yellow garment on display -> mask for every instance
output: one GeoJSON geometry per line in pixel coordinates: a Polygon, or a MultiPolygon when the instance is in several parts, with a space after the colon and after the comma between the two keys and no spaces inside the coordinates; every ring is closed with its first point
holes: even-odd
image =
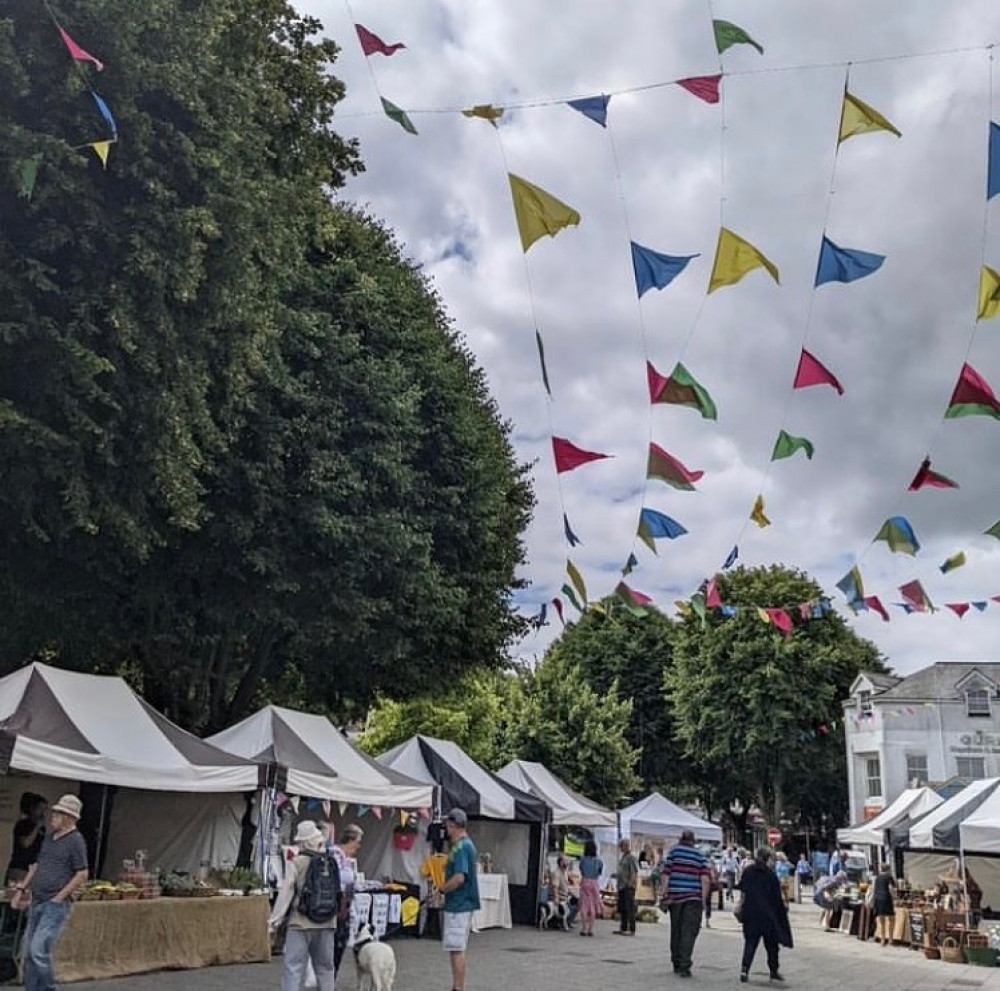
{"type": "Polygon", "coordinates": [[[447,860],[446,854],[432,854],[421,864],[420,871],[421,877],[428,877],[435,887],[441,888],[445,882],[445,875],[447,860]]]}

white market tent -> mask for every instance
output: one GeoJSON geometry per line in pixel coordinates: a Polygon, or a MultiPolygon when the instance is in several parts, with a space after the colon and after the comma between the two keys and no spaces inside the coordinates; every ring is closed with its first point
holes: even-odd
{"type": "Polygon", "coordinates": [[[886,832],[905,818],[915,819],[927,813],[943,803],[942,798],[928,786],[904,790],[894,801],[875,817],[865,822],[837,830],[838,843],[881,847],[886,843],[886,832]]]}
{"type": "Polygon", "coordinates": [[[916,849],[939,849],[953,851],[960,849],[960,826],[990,797],[1000,784],[1000,777],[974,781],[915,822],[909,829],[909,847],[916,849]]]}
{"type": "Polygon", "coordinates": [[[325,717],[275,706],[267,706],[237,724],[209,738],[208,742],[226,752],[277,768],[276,787],[291,794],[367,806],[394,808],[429,808],[433,803],[434,784],[416,780],[379,762],[360,751],[325,717]]]}
{"type": "Polygon", "coordinates": [[[679,838],[682,832],[690,829],[698,842],[722,842],[723,835],[721,827],[680,807],[656,791],[619,812],[620,828],[622,838],[640,835],[656,837],[668,840],[679,838]]]}
{"type": "Polygon", "coordinates": [[[617,814],[572,790],[540,763],[518,760],[513,760],[498,771],[498,776],[515,787],[532,794],[546,803],[552,811],[552,824],[557,825],[595,827],[615,827],[617,823],[617,814]]]}
{"type": "Polygon", "coordinates": [[[996,788],[984,802],[959,825],[961,848],[967,853],[987,853],[996,854],[1000,853],[1000,788],[996,788]]]}

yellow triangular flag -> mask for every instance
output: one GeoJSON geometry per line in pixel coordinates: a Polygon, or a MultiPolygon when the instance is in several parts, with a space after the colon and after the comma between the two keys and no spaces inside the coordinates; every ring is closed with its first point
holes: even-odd
{"type": "Polygon", "coordinates": [[[489,104],[479,105],[461,111],[463,115],[468,118],[480,118],[486,120],[495,128],[497,127],[496,122],[504,115],[504,108],[499,108],[489,104]]]}
{"type": "Polygon", "coordinates": [[[715,259],[708,289],[709,294],[721,287],[737,283],[746,274],[759,267],[765,267],[776,283],[780,283],[778,268],[754,246],[723,226],[720,231],[715,259]]]}
{"type": "Polygon", "coordinates": [[[981,270],[981,274],[977,320],[990,319],[997,316],[1000,311],[1000,273],[989,267],[984,265],[981,270]]]}
{"type": "Polygon", "coordinates": [[[509,172],[509,178],[516,217],[523,249],[525,253],[535,241],[546,235],[553,236],[564,227],[579,224],[581,219],[579,213],[547,192],[527,181],[509,172]]]}
{"type": "Polygon", "coordinates": [[[689,602],[685,600],[675,600],[675,606],[680,614],[685,617],[693,615],[693,611],[689,602]]]}
{"type": "Polygon", "coordinates": [[[112,142],[110,141],[93,142],[89,145],[94,151],[101,161],[106,170],[109,152],[112,142]]]}
{"type": "Polygon", "coordinates": [[[329,800],[323,800],[321,804],[325,819],[329,820],[330,816],[331,808],[331,804],[329,800]]]}
{"type": "Polygon", "coordinates": [[[756,607],[756,611],[759,619],[765,623],[770,623],[771,619],[769,615],[765,609],[761,607],[756,607]]]}
{"type": "Polygon", "coordinates": [[[582,603],[585,605],[588,597],[585,584],[579,571],[568,558],[566,569],[572,583],[579,595],[582,603]]]}
{"type": "Polygon", "coordinates": [[[400,825],[405,827],[407,823],[408,819],[408,814],[406,811],[400,810],[400,825]]]}
{"type": "Polygon", "coordinates": [[[842,108],[838,144],[852,136],[879,130],[884,130],[901,137],[901,132],[886,118],[880,114],[873,108],[845,90],[842,108]]]}
{"type": "Polygon", "coordinates": [[[749,518],[761,528],[768,526],[771,522],[765,514],[765,505],[763,496],[760,493],[756,498],[749,518]]]}
{"type": "Polygon", "coordinates": [[[346,811],[348,807],[348,803],[344,802],[338,802],[338,808],[342,819],[345,815],[346,811]]]}
{"type": "Polygon", "coordinates": [[[300,800],[300,796],[292,796],[289,800],[296,815],[298,814],[299,810],[300,800]]]}

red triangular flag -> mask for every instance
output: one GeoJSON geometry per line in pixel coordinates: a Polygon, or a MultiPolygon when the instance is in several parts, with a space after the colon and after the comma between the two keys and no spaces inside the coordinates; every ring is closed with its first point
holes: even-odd
{"type": "Polygon", "coordinates": [[[552,439],[554,457],[557,473],[570,471],[590,462],[611,457],[606,454],[584,450],[576,446],[564,438],[554,437],[552,439]]]}
{"type": "Polygon", "coordinates": [[[557,597],[552,600],[552,602],[563,625],[565,626],[565,621],[562,601],[557,597]]]}
{"type": "Polygon", "coordinates": [[[949,403],[949,409],[946,414],[956,415],[953,411],[954,407],[968,406],[979,407],[983,413],[989,411],[990,415],[1000,416],[1000,403],[987,381],[974,370],[969,364],[965,363],[962,368],[959,379],[956,385],[949,403]]]}
{"type": "Polygon", "coordinates": [[[93,63],[99,72],[104,69],[104,64],[77,44],[61,26],[57,25],[61,37],[73,58],[78,61],[85,61],[93,63]]]}
{"type": "Polygon", "coordinates": [[[953,611],[959,618],[963,617],[965,613],[969,610],[970,606],[969,602],[963,603],[946,603],[946,607],[953,611]]]}
{"type": "Polygon", "coordinates": [[[720,101],[719,86],[722,77],[721,73],[713,76],[693,77],[677,80],[676,84],[680,86],[695,96],[710,104],[716,104],[720,101]]]}
{"type": "Polygon", "coordinates": [[[707,607],[712,608],[717,608],[722,606],[722,599],[717,587],[715,576],[707,584],[705,602],[707,607]]]}
{"type": "Polygon", "coordinates": [[[355,24],[356,31],[364,54],[368,56],[377,53],[390,56],[397,51],[406,47],[404,43],[396,43],[388,45],[375,34],[359,24],[355,24]]]}
{"type": "Polygon", "coordinates": [[[863,599],[864,604],[879,614],[885,622],[889,622],[890,618],[887,611],[876,594],[863,599]]]}
{"type": "Polygon", "coordinates": [[[941,488],[959,488],[959,484],[947,477],[931,470],[931,458],[926,456],[909,486],[909,491],[916,491],[925,486],[941,488]]]}
{"type": "Polygon", "coordinates": [[[764,610],[772,624],[782,631],[785,636],[790,636],[793,630],[793,626],[791,618],[785,610],[780,608],[766,608],[764,610]]]}
{"type": "Polygon", "coordinates": [[[660,396],[664,388],[669,381],[669,377],[665,376],[658,372],[651,362],[647,360],[647,378],[651,402],[656,403],[660,396]]]}
{"type": "Polygon", "coordinates": [[[802,349],[800,359],[793,384],[793,388],[799,389],[822,384],[830,384],[841,396],[844,392],[843,387],[835,376],[807,350],[802,349]]]}

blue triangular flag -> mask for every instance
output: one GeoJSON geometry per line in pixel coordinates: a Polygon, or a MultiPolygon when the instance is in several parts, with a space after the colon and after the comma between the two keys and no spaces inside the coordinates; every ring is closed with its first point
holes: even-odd
{"type": "Polygon", "coordinates": [[[535,626],[539,629],[547,624],[547,603],[543,603],[540,608],[535,621],[535,626]]]}
{"type": "Polygon", "coordinates": [[[732,618],[737,615],[738,609],[736,606],[728,605],[723,604],[719,609],[721,615],[728,618],[732,618]]]}
{"type": "Polygon", "coordinates": [[[735,564],[739,556],[738,545],[734,545],[733,549],[730,552],[723,565],[723,570],[727,570],[735,564]]]}
{"type": "Polygon", "coordinates": [[[988,603],[985,601],[973,601],[971,604],[979,611],[984,611],[987,607],[988,603]]]}
{"type": "Polygon", "coordinates": [[[674,256],[666,255],[632,242],[631,247],[633,265],[637,290],[640,298],[650,288],[662,289],[671,283],[675,277],[682,272],[690,260],[699,255],[685,256],[674,256]]]}
{"type": "Polygon", "coordinates": [[[114,118],[106,102],[95,92],[91,89],[91,94],[102,116],[110,127],[115,138],[118,136],[118,129],[114,118]]]}
{"type": "Polygon", "coordinates": [[[660,538],[674,539],[689,532],[674,519],[653,509],[643,508],[641,511],[640,530],[653,539],[660,538]]]}
{"type": "Polygon", "coordinates": [[[1000,125],[994,122],[990,122],[987,194],[989,200],[1000,191],[1000,125]]]}
{"type": "Polygon", "coordinates": [[[566,513],[564,513],[564,529],[565,537],[570,546],[574,547],[583,542],[577,537],[572,529],[566,513]]]}
{"type": "Polygon", "coordinates": [[[567,101],[569,106],[578,111],[601,126],[606,128],[607,112],[610,96],[606,95],[567,101]]]}
{"type": "Polygon", "coordinates": [[[815,283],[817,287],[825,283],[836,282],[848,283],[872,274],[882,265],[885,256],[853,249],[840,248],[824,235],[821,248],[815,283]]]}
{"type": "Polygon", "coordinates": [[[893,603],[893,605],[902,609],[903,609],[905,613],[910,614],[915,611],[915,607],[907,603],[893,603]]]}
{"type": "Polygon", "coordinates": [[[638,560],[634,552],[630,554],[625,566],[623,567],[621,572],[623,576],[628,576],[638,564],[638,560]]]}

